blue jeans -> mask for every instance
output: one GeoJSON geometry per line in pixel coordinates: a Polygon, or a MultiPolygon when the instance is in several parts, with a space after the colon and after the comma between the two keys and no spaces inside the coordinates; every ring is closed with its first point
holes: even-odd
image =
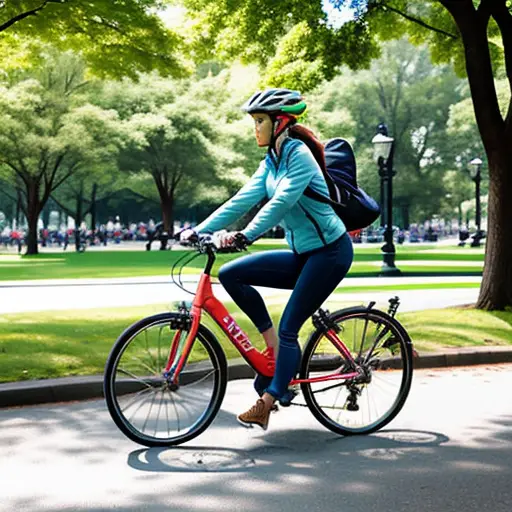
{"type": "Polygon", "coordinates": [[[275,374],[266,391],[277,399],[281,398],[286,391],[289,383],[294,377],[300,364],[301,353],[298,341],[298,333],[304,323],[322,304],[330,295],[347,273],[352,263],[353,257],[352,243],[347,233],[336,241],[322,248],[307,253],[297,254],[290,250],[280,250],[255,253],[237,259],[222,266],[219,272],[219,280],[238,306],[245,312],[261,333],[272,327],[271,319],[261,296],[252,286],[258,286],[293,290],[281,318],[278,331],[279,345],[275,374]]]}

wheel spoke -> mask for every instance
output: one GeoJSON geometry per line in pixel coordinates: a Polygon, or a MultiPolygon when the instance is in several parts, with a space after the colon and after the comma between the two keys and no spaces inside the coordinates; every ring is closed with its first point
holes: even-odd
{"type": "Polygon", "coordinates": [[[131,355],[131,362],[136,361],[144,368],[154,375],[159,373],[158,372],[155,368],[152,368],[148,365],[143,360],[136,356],[131,355]]]}
{"type": "MultiPolygon", "coordinates": [[[[145,340],[145,350],[149,357],[153,364],[153,361],[154,363],[153,357],[149,349],[148,342],[148,334],[147,329],[145,332],[144,330],[145,340]]],[[[151,372],[158,370],[152,369],[150,369],[151,372]]]]}
{"type": "Polygon", "coordinates": [[[202,377],[196,381],[193,382],[189,384],[186,384],[186,388],[189,389],[204,381],[210,376],[214,374],[215,374],[216,370],[214,368],[213,370],[206,374],[202,377]]]}
{"type": "Polygon", "coordinates": [[[156,436],[157,435],[158,425],[160,415],[164,396],[164,391],[165,390],[161,389],[161,395],[157,417],[155,423],[155,429],[154,436],[156,436]]]}
{"type": "Polygon", "coordinates": [[[156,391],[153,395],[151,402],[150,408],[145,421],[142,427],[142,432],[144,432],[146,428],[147,424],[151,411],[153,407],[157,392],[156,391]]]}
{"type": "Polygon", "coordinates": [[[160,371],[162,367],[161,367],[160,363],[161,355],[161,343],[160,343],[162,331],[163,331],[163,326],[160,330],[158,338],[158,342],[157,359],[157,371],[160,371]]]}
{"type": "Polygon", "coordinates": [[[141,398],[140,395],[141,395],[148,392],[153,390],[152,386],[148,388],[145,388],[138,392],[133,396],[133,400],[130,401],[128,405],[127,405],[123,408],[123,412],[126,411],[141,398]]]}
{"type": "Polygon", "coordinates": [[[177,431],[180,432],[180,422],[179,413],[173,396],[169,388],[167,388],[169,395],[175,411],[176,413],[177,427],[177,431]]]}
{"type": "Polygon", "coordinates": [[[148,388],[153,389],[153,386],[152,386],[146,382],[136,375],[129,371],[123,368],[118,368],[118,371],[131,377],[142,384],[148,388]]]}
{"type": "Polygon", "coordinates": [[[364,342],[366,338],[366,333],[368,325],[369,320],[367,316],[365,319],[365,323],[363,331],[363,334],[361,338],[361,342],[360,347],[358,352],[358,356],[359,358],[362,354],[362,353],[364,346],[364,342]]]}
{"type": "MultiPolygon", "coordinates": [[[[167,435],[170,436],[170,428],[169,419],[169,415],[168,410],[166,405],[165,409],[166,417],[167,431],[167,435]]],[[[165,391],[166,390],[162,391],[165,392],[165,391]]]]}
{"type": "MultiPolygon", "coordinates": [[[[128,420],[131,423],[135,415],[147,401],[150,395],[146,395],[148,396],[144,396],[142,401],[140,403],[136,410],[133,412],[128,420]]],[[[154,394],[154,390],[152,387],[152,394],[154,394]]]]}

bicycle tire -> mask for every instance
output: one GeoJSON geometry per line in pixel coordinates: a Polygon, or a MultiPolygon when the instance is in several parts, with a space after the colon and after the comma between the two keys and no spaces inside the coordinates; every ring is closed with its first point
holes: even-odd
{"type": "MultiPolygon", "coordinates": [[[[413,355],[411,339],[405,329],[396,319],[381,311],[364,307],[354,307],[336,311],[329,316],[338,326],[345,321],[353,319],[372,320],[383,326],[383,330],[389,328],[394,345],[399,344],[402,363],[402,373],[398,392],[389,409],[379,418],[367,425],[356,427],[351,427],[341,424],[339,418],[343,412],[349,418],[351,414],[345,403],[344,407],[336,407],[333,404],[332,409],[341,410],[336,421],[324,410],[330,407],[320,405],[315,395],[317,394],[312,387],[317,384],[302,383],[301,387],[305,401],[313,415],[323,426],[340,435],[366,435],[381,429],[396,417],[405,403],[411,387],[413,370],[413,355]]],[[[313,354],[323,338],[323,330],[317,329],[311,335],[305,347],[301,365],[300,378],[307,379],[313,371],[318,371],[322,366],[313,360],[313,354]]],[[[338,352],[331,360],[325,359],[323,371],[332,372],[344,362],[338,352]]],[[[389,370],[393,373],[393,365],[399,365],[395,358],[390,358],[382,366],[382,370],[389,370]]],[[[348,395],[348,382],[339,381],[339,389],[345,386],[348,395]]],[[[323,381],[324,389],[330,387],[323,381]]],[[[397,376],[393,375],[393,380],[398,381],[397,376]]],[[[357,388],[356,383],[352,386],[357,388]]],[[[330,388],[335,388],[336,384],[330,388]]]]}
{"type": "MultiPolygon", "coordinates": [[[[191,440],[205,431],[217,415],[225,394],[227,382],[227,364],[225,355],[215,335],[201,323],[192,349],[203,349],[205,355],[211,362],[213,370],[204,370],[205,364],[201,363],[187,363],[180,374],[180,380],[181,384],[177,390],[170,391],[169,387],[165,388],[165,379],[158,380],[157,371],[151,378],[145,377],[126,382],[119,380],[119,384],[116,388],[116,378],[120,361],[130,345],[141,333],[145,334],[147,344],[148,330],[154,327],[164,329],[171,325],[171,321],[178,317],[178,313],[161,313],[143,319],[128,327],[119,337],[113,346],[106,362],[104,377],[104,394],[109,413],[117,426],[126,437],[142,445],[150,447],[162,447],[178,445],[191,440]],[[135,396],[147,392],[145,387],[157,389],[159,384],[163,384],[159,391],[150,389],[151,393],[155,395],[161,391],[160,410],[166,391],[170,398],[178,418],[178,432],[175,436],[161,437],[156,436],[159,418],[157,417],[154,436],[148,435],[131,423],[121,409],[120,398],[129,396],[129,387],[137,384],[142,388],[135,392],[135,396]],[[179,433],[180,427],[178,408],[173,397],[174,392],[177,398],[179,391],[205,380],[203,375],[213,375],[213,382],[211,396],[207,399],[205,408],[193,425],[184,433],[179,433]],[[193,377],[197,375],[197,380],[193,381],[193,377]],[[123,393],[120,392],[123,385],[123,393]],[[115,390],[119,388],[119,393],[115,390]]],[[[147,361],[154,361],[150,350],[146,347],[147,361]]],[[[142,368],[147,367],[147,362],[140,363],[142,368]]],[[[191,412],[184,407],[184,412],[191,412]]],[[[125,374],[122,368],[119,373],[125,374]]],[[[169,429],[169,418],[167,417],[168,427],[169,429]]],[[[161,372],[161,368],[156,369],[161,372]]]]}

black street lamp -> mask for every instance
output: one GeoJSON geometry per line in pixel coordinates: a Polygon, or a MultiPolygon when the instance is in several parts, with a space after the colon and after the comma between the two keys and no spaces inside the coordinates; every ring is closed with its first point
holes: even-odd
{"type": "Polygon", "coordinates": [[[394,138],[388,136],[387,126],[382,122],[377,128],[377,132],[372,141],[375,150],[374,155],[375,160],[379,167],[379,174],[381,181],[381,214],[385,224],[384,239],[385,242],[381,249],[383,256],[383,264],[381,270],[381,275],[389,276],[402,274],[395,264],[395,247],[393,241],[392,205],[393,201],[392,192],[392,179],[395,174],[393,170],[394,142],[394,138]]]}
{"type": "Polygon", "coordinates": [[[482,160],[479,158],[475,158],[469,163],[470,167],[470,175],[472,179],[475,183],[475,189],[476,209],[475,216],[476,232],[471,243],[471,247],[480,247],[480,241],[483,237],[481,229],[481,209],[480,194],[481,174],[482,160]]]}

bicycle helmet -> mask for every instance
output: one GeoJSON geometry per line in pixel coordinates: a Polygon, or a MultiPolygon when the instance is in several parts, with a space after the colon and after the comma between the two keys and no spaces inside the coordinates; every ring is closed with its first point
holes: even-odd
{"type": "Polygon", "coordinates": [[[257,113],[278,114],[282,114],[295,117],[301,115],[306,110],[307,106],[300,92],[294,90],[275,88],[271,88],[263,91],[259,91],[252,95],[246,103],[240,108],[250,114],[257,113]]]}

